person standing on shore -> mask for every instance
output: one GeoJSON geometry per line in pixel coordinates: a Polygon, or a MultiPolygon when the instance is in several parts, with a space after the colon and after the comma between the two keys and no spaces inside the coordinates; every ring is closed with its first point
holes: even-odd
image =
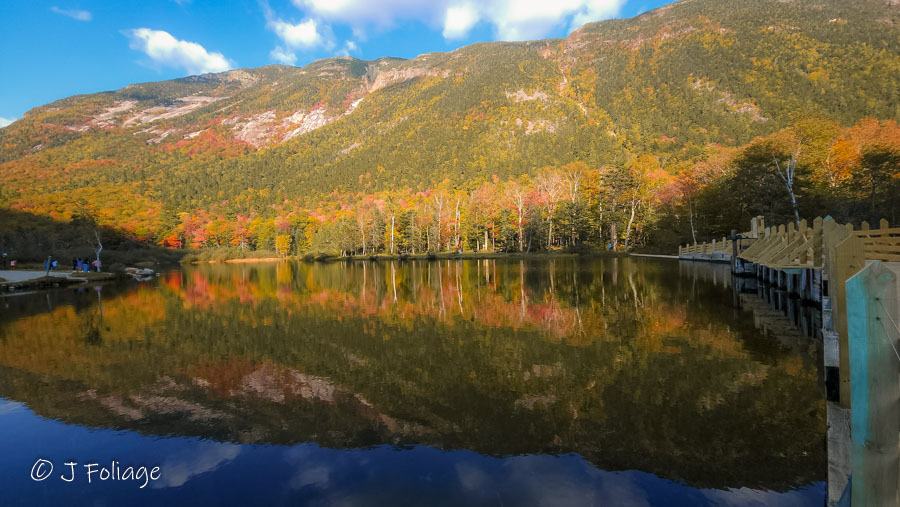
{"type": "Polygon", "coordinates": [[[8,265],[8,256],[6,252],[3,252],[2,255],[2,265],[3,269],[7,269],[8,265]]]}

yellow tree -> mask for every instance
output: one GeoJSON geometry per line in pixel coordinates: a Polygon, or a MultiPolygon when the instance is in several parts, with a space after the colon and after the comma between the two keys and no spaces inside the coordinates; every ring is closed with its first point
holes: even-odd
{"type": "Polygon", "coordinates": [[[536,180],[536,186],[538,191],[541,195],[548,217],[548,242],[547,246],[548,250],[552,248],[553,236],[553,220],[559,201],[562,197],[565,191],[565,184],[564,179],[561,174],[556,168],[550,167],[545,167],[540,170],[536,180]]]}
{"type": "Polygon", "coordinates": [[[560,171],[562,174],[564,182],[566,197],[572,205],[571,209],[573,214],[570,218],[571,231],[570,229],[571,242],[574,246],[576,239],[576,228],[575,224],[581,221],[583,217],[577,216],[576,212],[578,208],[575,207],[576,201],[580,200],[580,193],[583,192],[583,182],[588,170],[587,166],[584,162],[576,161],[563,166],[560,171]]]}
{"type": "Polygon", "coordinates": [[[276,250],[282,257],[286,257],[290,252],[292,240],[292,236],[285,234],[281,235],[277,235],[275,239],[275,244],[276,250]]]}
{"type": "Polygon", "coordinates": [[[637,211],[650,201],[661,185],[665,184],[665,172],[661,169],[657,158],[647,153],[636,158],[631,164],[629,168],[630,185],[626,191],[626,196],[630,210],[630,215],[627,223],[623,249],[628,250],[631,232],[637,211]]]}
{"type": "Polygon", "coordinates": [[[822,161],[822,165],[824,172],[824,176],[830,187],[834,188],[849,180],[852,174],[852,169],[858,162],[860,151],[859,145],[852,139],[845,137],[841,137],[831,145],[822,161]]]}

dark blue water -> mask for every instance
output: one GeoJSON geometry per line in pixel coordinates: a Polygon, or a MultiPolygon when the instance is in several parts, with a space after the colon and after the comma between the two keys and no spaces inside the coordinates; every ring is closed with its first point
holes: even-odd
{"type": "Polygon", "coordinates": [[[729,285],[723,275],[661,262],[486,263],[462,262],[409,265],[312,265],[207,266],[171,273],[152,284],[124,284],[3,298],[0,339],[0,504],[14,505],[823,505],[825,473],[823,411],[814,343],[790,343],[755,329],[752,315],[732,308],[729,285]],[[101,468],[112,469],[114,461],[119,472],[158,469],[156,479],[101,480],[101,468]],[[31,475],[48,472],[51,463],[54,471],[38,482],[31,475]]]}

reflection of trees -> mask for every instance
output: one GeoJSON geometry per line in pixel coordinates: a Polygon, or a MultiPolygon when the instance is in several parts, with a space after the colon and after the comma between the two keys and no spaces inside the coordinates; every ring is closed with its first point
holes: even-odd
{"type": "Polygon", "coordinates": [[[0,395],[24,401],[44,415],[99,426],[136,429],[156,434],[196,434],[227,441],[289,443],[308,441],[339,447],[383,443],[421,443],[498,455],[544,452],[577,452],[606,469],[637,468],[702,486],[784,488],[822,478],[823,409],[812,360],[786,351],[774,339],[761,336],[751,325],[724,321],[718,315],[729,300],[727,288],[682,279],[664,263],[637,263],[624,259],[612,262],[563,260],[544,262],[453,261],[259,266],[204,266],[167,277],[158,289],[146,286],[106,299],[100,347],[84,347],[75,330],[96,315],[69,305],[9,323],[0,330],[0,395]]]}
{"type": "Polygon", "coordinates": [[[83,319],[82,334],[85,343],[89,345],[99,345],[103,342],[101,329],[103,325],[103,304],[101,290],[101,286],[96,286],[93,288],[97,295],[97,304],[95,309],[83,319]]]}

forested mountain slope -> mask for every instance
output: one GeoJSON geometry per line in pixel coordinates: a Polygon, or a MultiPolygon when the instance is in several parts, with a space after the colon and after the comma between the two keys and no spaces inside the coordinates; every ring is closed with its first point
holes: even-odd
{"type": "Polygon", "coordinates": [[[900,7],[892,0],[758,0],[742,2],[719,0],[684,0],[630,19],[587,24],[561,40],[474,44],[449,53],[427,53],[410,60],[387,58],[370,61],[342,58],[325,59],[303,67],[272,66],[132,85],[117,91],[71,97],[34,109],[0,133],[0,205],[67,221],[78,212],[150,243],[178,235],[173,244],[207,244],[209,234],[196,242],[185,236],[185,218],[210,216],[272,219],[290,214],[336,219],[335,210],[354,208],[345,197],[408,189],[409,195],[435,188],[469,193],[490,180],[497,182],[578,161],[593,169],[627,167],[642,155],[652,155],[664,171],[709,157],[711,148],[745,145],[757,137],[773,134],[804,118],[817,118],[848,127],[865,117],[900,120],[900,7]]]}

